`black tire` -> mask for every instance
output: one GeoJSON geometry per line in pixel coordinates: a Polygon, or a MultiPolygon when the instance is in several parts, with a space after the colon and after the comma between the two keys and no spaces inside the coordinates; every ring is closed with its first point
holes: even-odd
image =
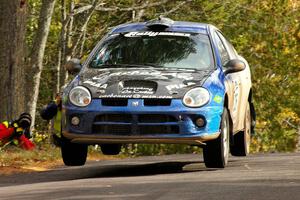
{"type": "Polygon", "coordinates": [[[225,107],[222,116],[222,118],[220,128],[220,134],[218,138],[207,142],[205,147],[203,149],[203,155],[205,166],[208,168],[223,168],[227,165],[228,161],[229,151],[229,136],[230,128],[229,121],[228,112],[226,108],[225,107]]]}
{"type": "Polygon", "coordinates": [[[100,147],[101,145],[101,150],[104,155],[118,155],[120,153],[122,145],[120,144],[101,144],[100,147]]]}
{"type": "Polygon", "coordinates": [[[89,145],[72,143],[67,139],[66,138],[62,138],[61,147],[61,152],[63,161],[66,166],[81,166],[85,164],[87,156],[88,146],[89,145]]]}
{"type": "Polygon", "coordinates": [[[230,146],[231,155],[236,156],[246,156],[248,155],[250,150],[251,134],[251,115],[249,102],[248,102],[246,107],[246,111],[244,120],[244,124],[245,130],[239,132],[233,136],[233,145],[230,146]]]}

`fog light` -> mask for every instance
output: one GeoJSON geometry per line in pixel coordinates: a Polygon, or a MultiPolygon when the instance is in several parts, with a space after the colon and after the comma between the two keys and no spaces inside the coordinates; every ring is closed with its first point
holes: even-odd
{"type": "Polygon", "coordinates": [[[201,116],[199,119],[198,117],[195,121],[195,124],[199,127],[203,127],[205,125],[205,121],[201,116]]]}
{"type": "Polygon", "coordinates": [[[79,117],[75,116],[71,118],[71,124],[75,126],[78,126],[80,122],[80,121],[79,117]]]}

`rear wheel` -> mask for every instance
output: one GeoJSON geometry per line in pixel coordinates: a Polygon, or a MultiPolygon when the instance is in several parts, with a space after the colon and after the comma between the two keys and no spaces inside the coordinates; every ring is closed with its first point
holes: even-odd
{"type": "Polygon", "coordinates": [[[84,144],[80,144],[72,143],[67,139],[66,138],[62,138],[61,148],[61,152],[64,164],[68,166],[80,166],[84,165],[86,161],[87,155],[88,146],[84,144]]]}
{"type": "Polygon", "coordinates": [[[210,141],[208,141],[206,145],[203,149],[203,156],[205,164],[207,168],[223,168],[227,165],[228,161],[229,151],[229,123],[228,112],[226,108],[225,107],[222,116],[221,124],[220,129],[220,134],[218,138],[214,140],[210,141]]]}
{"type": "Polygon", "coordinates": [[[101,145],[101,150],[104,155],[118,155],[120,153],[122,145],[120,144],[101,144],[100,147],[101,145]]]}
{"type": "Polygon", "coordinates": [[[246,107],[246,111],[244,121],[244,131],[241,131],[234,135],[233,138],[233,144],[230,148],[231,154],[234,156],[246,156],[248,155],[250,150],[251,134],[251,115],[249,102],[248,102],[246,107]]]}

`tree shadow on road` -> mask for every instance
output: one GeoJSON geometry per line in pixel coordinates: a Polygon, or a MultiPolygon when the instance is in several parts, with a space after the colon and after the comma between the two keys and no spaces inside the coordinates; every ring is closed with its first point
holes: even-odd
{"type": "Polygon", "coordinates": [[[198,171],[210,171],[215,169],[207,169],[202,162],[192,161],[171,161],[159,162],[155,161],[146,163],[136,163],[132,158],[132,162],[128,161],[122,164],[122,161],[98,162],[91,162],[84,166],[80,167],[63,167],[43,172],[34,172],[30,173],[18,174],[8,176],[4,176],[0,177],[0,187],[14,185],[28,184],[37,183],[58,181],[77,180],[77,179],[94,178],[122,177],[139,176],[145,176],[161,174],[182,173],[186,173],[198,171]]]}

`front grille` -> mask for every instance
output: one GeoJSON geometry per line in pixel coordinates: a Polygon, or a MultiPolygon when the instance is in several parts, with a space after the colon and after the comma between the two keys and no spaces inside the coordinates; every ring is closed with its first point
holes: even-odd
{"type": "Polygon", "coordinates": [[[163,125],[153,126],[141,125],[143,126],[139,126],[139,130],[141,134],[172,134],[170,133],[174,134],[175,132],[175,134],[179,133],[179,127],[176,125],[167,125],[169,126],[163,125]]]}
{"type": "Polygon", "coordinates": [[[161,123],[170,122],[174,122],[179,121],[176,118],[176,117],[170,115],[158,114],[140,114],[142,115],[138,115],[138,122],[143,123],[161,123]]]}
{"type": "Polygon", "coordinates": [[[139,114],[135,115],[127,114],[103,114],[95,117],[93,125],[92,130],[94,134],[104,134],[127,135],[131,135],[164,134],[177,134],[180,132],[179,125],[175,123],[179,121],[175,116],[162,114],[139,114]]]}
{"type": "Polygon", "coordinates": [[[171,101],[173,100],[170,99],[144,99],[144,106],[169,106],[171,105],[171,101]]]}
{"type": "Polygon", "coordinates": [[[128,104],[128,99],[112,99],[108,98],[106,99],[102,99],[102,105],[105,106],[127,106],[128,104]]]}
{"type": "MultiPolygon", "coordinates": [[[[102,98],[102,106],[127,106],[128,104],[128,99],[109,98],[104,98],[103,100],[102,98]]],[[[171,99],[144,99],[144,106],[170,106],[172,101],[171,99]]]]}
{"type": "Polygon", "coordinates": [[[115,124],[117,125],[93,125],[93,133],[100,134],[108,134],[125,135],[129,135],[131,132],[131,126],[129,125],[119,125],[115,124]]]}
{"type": "Polygon", "coordinates": [[[97,122],[123,122],[128,123],[132,121],[132,115],[128,114],[102,114],[104,115],[100,115],[96,116],[94,121],[97,122]]]}

